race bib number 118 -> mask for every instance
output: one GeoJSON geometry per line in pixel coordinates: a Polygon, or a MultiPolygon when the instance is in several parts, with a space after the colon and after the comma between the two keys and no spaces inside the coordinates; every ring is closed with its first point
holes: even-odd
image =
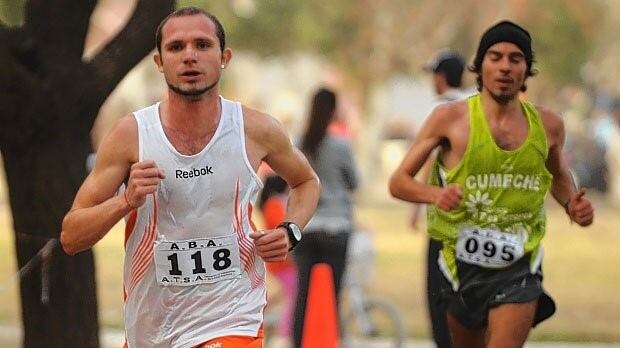
{"type": "Polygon", "coordinates": [[[164,286],[189,286],[206,283],[212,283],[238,277],[241,273],[238,245],[234,236],[225,236],[227,237],[196,239],[183,241],[155,241],[154,252],[157,282],[164,286]]]}

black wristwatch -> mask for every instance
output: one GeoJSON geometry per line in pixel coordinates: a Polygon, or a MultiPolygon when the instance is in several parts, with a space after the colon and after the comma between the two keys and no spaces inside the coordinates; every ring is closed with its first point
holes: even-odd
{"type": "Polygon", "coordinates": [[[289,251],[293,250],[301,240],[302,238],[302,234],[301,230],[298,225],[292,222],[286,222],[286,221],[277,226],[286,228],[288,235],[289,240],[291,244],[289,251]]]}

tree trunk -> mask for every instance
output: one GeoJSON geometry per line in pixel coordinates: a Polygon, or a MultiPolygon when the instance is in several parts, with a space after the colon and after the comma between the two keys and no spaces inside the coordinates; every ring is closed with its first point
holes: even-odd
{"type": "Polygon", "coordinates": [[[100,107],[119,82],[154,46],[153,37],[157,25],[173,8],[173,0],[139,0],[133,14],[123,30],[89,61],[82,60],[85,39],[91,14],[97,0],[30,0],[27,4],[24,27],[10,28],[0,23],[0,151],[3,157],[9,191],[10,204],[13,215],[18,266],[21,274],[20,281],[22,316],[24,329],[23,346],[29,348],[99,347],[95,274],[93,253],[89,250],[70,257],[63,252],[58,240],[63,217],[70,208],[74,197],[86,174],[85,159],[92,150],[89,133],[100,107]]]}
{"type": "Polygon", "coordinates": [[[86,174],[84,159],[90,150],[88,136],[82,135],[80,140],[73,138],[70,144],[60,139],[51,143],[34,143],[23,153],[6,152],[4,158],[15,231],[15,239],[18,263],[20,269],[33,260],[20,280],[21,300],[24,329],[23,347],[98,347],[98,321],[95,276],[93,253],[89,250],[72,257],[67,256],[61,249],[57,239],[63,216],[69,208],[73,197],[86,174]],[[47,243],[51,252],[44,257],[35,257],[47,243]]]}

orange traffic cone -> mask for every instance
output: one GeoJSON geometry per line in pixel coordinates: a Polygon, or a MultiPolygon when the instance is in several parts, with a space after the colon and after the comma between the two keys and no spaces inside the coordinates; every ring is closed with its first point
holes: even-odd
{"type": "Polygon", "coordinates": [[[307,300],[306,310],[301,348],[339,348],[338,331],[338,323],[336,309],[335,293],[333,280],[332,269],[328,264],[322,263],[314,265],[311,271],[309,290],[307,300]]]}

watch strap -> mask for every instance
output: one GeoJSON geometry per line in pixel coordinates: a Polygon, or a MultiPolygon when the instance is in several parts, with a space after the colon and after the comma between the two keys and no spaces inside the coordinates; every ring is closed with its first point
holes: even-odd
{"type": "Polygon", "coordinates": [[[285,221],[281,223],[276,227],[283,227],[287,230],[288,238],[290,242],[291,245],[288,250],[289,251],[293,250],[297,245],[300,241],[295,235],[295,234],[290,226],[291,224],[295,224],[297,226],[295,223],[289,221],[285,221]]]}

